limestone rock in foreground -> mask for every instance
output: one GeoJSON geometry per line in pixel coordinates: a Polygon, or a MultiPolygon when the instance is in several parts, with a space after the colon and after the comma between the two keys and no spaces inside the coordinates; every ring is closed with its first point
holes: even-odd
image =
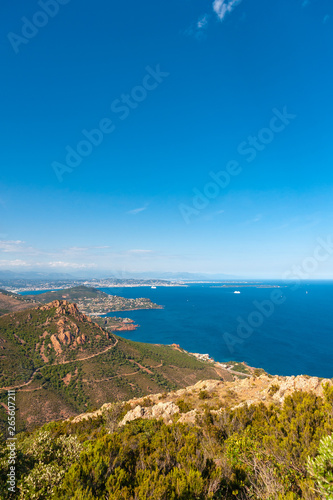
{"type": "Polygon", "coordinates": [[[196,418],[198,414],[198,410],[194,409],[195,410],[188,411],[187,413],[183,413],[180,417],[178,421],[179,423],[190,424],[195,424],[196,422],[196,418]]]}
{"type": "Polygon", "coordinates": [[[286,396],[291,395],[294,391],[302,391],[314,393],[318,396],[323,396],[324,392],[323,388],[327,383],[332,386],[332,381],[328,379],[320,379],[317,377],[311,377],[311,378],[302,375],[298,376],[285,377],[283,380],[282,377],[277,377],[270,385],[270,387],[274,385],[274,383],[279,387],[278,391],[273,395],[273,399],[279,402],[283,402],[286,396]]]}
{"type": "MultiPolygon", "coordinates": [[[[146,419],[161,418],[168,424],[172,423],[174,415],[179,414],[178,422],[196,424],[197,417],[203,414],[204,410],[203,406],[212,404],[212,414],[222,414],[226,408],[236,409],[243,406],[262,403],[267,404],[281,404],[286,397],[297,391],[309,392],[322,397],[324,393],[323,386],[327,383],[333,387],[333,380],[304,376],[293,376],[287,377],[262,375],[232,382],[228,382],[216,380],[202,380],[191,386],[164,394],[151,394],[148,398],[151,404],[149,407],[145,406],[147,396],[132,399],[125,402],[132,407],[118,425],[122,426],[136,419],[142,418],[146,419]],[[189,402],[193,409],[183,413],[177,404],[180,399],[189,402]]],[[[86,419],[95,418],[104,414],[112,407],[112,403],[106,403],[97,411],[80,415],[71,420],[75,423],[86,419]]]]}
{"type": "Polygon", "coordinates": [[[132,410],[127,413],[123,419],[119,424],[119,426],[122,426],[129,422],[139,418],[148,419],[163,419],[165,424],[171,424],[173,415],[179,412],[179,407],[175,404],[171,402],[161,402],[151,407],[143,407],[139,405],[132,410]]]}

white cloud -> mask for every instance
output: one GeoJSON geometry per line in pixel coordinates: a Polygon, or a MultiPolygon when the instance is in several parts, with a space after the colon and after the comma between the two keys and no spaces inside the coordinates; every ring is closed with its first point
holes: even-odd
{"type": "Polygon", "coordinates": [[[128,210],[127,214],[134,215],[135,215],[147,209],[147,204],[146,206],[137,208],[129,211],[128,210]]]}
{"type": "Polygon", "coordinates": [[[138,249],[132,249],[134,250],[130,250],[127,252],[131,254],[142,255],[149,254],[153,252],[152,250],[138,249]]]}
{"type": "Polygon", "coordinates": [[[57,262],[48,262],[46,265],[42,263],[37,265],[39,265],[44,266],[52,268],[63,268],[82,269],[93,268],[97,266],[94,264],[82,264],[67,262],[59,261],[55,261],[57,262]]]}
{"type": "Polygon", "coordinates": [[[245,224],[254,224],[259,222],[263,219],[263,215],[261,214],[256,214],[253,218],[245,220],[244,221],[245,224]]]}
{"type": "Polygon", "coordinates": [[[6,259],[0,259],[0,266],[2,269],[7,268],[15,268],[48,269],[65,268],[74,270],[96,268],[95,262],[99,262],[102,257],[106,255],[110,247],[106,245],[93,245],[84,247],[74,246],[61,249],[41,250],[28,245],[27,243],[21,240],[16,240],[0,239],[0,256],[11,256],[6,259]]]}
{"type": "Polygon", "coordinates": [[[217,14],[218,18],[222,21],[228,13],[231,13],[237,5],[241,3],[242,0],[214,0],[213,5],[213,9],[216,14],[217,14]]]}
{"type": "Polygon", "coordinates": [[[197,28],[200,29],[206,28],[209,20],[209,17],[206,13],[205,15],[201,17],[197,23],[197,28]]]}
{"type": "MultiPolygon", "coordinates": [[[[206,13],[200,17],[196,23],[194,23],[188,28],[183,33],[188,36],[193,36],[199,40],[205,37],[205,32],[208,27],[210,21],[211,15],[206,13]]],[[[222,22],[227,13],[232,12],[237,5],[241,3],[242,0],[214,0],[212,6],[215,13],[222,22]]],[[[310,0],[303,0],[308,1],[310,0]]]]}
{"type": "Polygon", "coordinates": [[[221,215],[225,213],[226,212],[222,209],[213,212],[202,217],[201,220],[206,221],[211,221],[216,218],[216,217],[221,215]]]}
{"type": "Polygon", "coordinates": [[[39,255],[44,252],[42,252],[37,249],[27,245],[26,242],[19,240],[6,240],[2,239],[4,240],[0,240],[0,253],[2,253],[23,254],[23,256],[32,255],[39,255]]]}
{"type": "Polygon", "coordinates": [[[30,264],[22,260],[18,259],[14,260],[0,260],[0,267],[4,268],[21,267],[29,267],[30,265],[30,264]]]}
{"type": "Polygon", "coordinates": [[[42,268],[46,269],[48,268],[53,269],[57,268],[80,269],[85,269],[94,268],[97,266],[94,264],[78,263],[66,262],[62,261],[40,262],[27,262],[20,259],[10,260],[0,259],[0,268],[4,269],[17,268],[42,268]]]}
{"type": "Polygon", "coordinates": [[[24,243],[23,241],[17,240],[18,241],[10,240],[0,240],[0,251],[5,252],[9,252],[7,253],[22,251],[24,243]]]}
{"type": "Polygon", "coordinates": [[[183,33],[187,36],[193,36],[199,40],[203,38],[205,36],[205,32],[208,26],[209,22],[211,16],[208,14],[204,14],[194,23],[188,28],[183,33]]]}
{"type": "Polygon", "coordinates": [[[63,249],[61,253],[64,255],[71,255],[76,256],[85,253],[92,253],[95,251],[108,249],[111,247],[106,245],[105,245],[103,246],[96,246],[76,247],[71,247],[63,249]]]}

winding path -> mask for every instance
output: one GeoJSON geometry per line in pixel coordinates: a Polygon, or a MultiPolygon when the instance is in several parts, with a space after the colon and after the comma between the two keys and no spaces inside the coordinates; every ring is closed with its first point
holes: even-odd
{"type": "Polygon", "coordinates": [[[110,346],[109,346],[104,350],[98,353],[93,354],[82,358],[60,362],[57,362],[49,365],[45,365],[36,369],[32,374],[28,382],[16,386],[4,387],[0,388],[0,392],[1,390],[3,391],[15,389],[19,389],[23,387],[28,386],[33,380],[36,373],[46,366],[55,366],[67,364],[79,361],[85,361],[85,360],[93,358],[103,354],[107,352],[113,348],[118,344],[118,339],[114,339],[117,341],[115,343],[110,346]]]}
{"type": "Polygon", "coordinates": [[[95,380],[82,379],[82,382],[87,383],[93,383],[106,382],[116,378],[134,375],[141,372],[140,371],[139,369],[138,371],[130,373],[121,374],[114,376],[105,379],[95,380]]]}

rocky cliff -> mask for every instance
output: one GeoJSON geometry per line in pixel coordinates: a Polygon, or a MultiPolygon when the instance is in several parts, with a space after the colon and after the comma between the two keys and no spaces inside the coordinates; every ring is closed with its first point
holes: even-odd
{"type": "MultiPolygon", "coordinates": [[[[234,409],[246,405],[255,405],[261,403],[268,404],[272,403],[279,404],[283,403],[284,399],[296,391],[310,392],[318,396],[323,396],[325,385],[333,386],[333,379],[320,379],[316,377],[300,376],[293,376],[287,377],[277,376],[262,375],[258,376],[232,382],[227,382],[216,380],[210,380],[200,381],[194,385],[172,392],[154,394],[144,398],[135,398],[126,402],[127,412],[119,423],[119,427],[139,418],[148,419],[161,418],[167,425],[176,420],[185,423],[195,423],[198,417],[202,416],[207,408],[211,409],[213,413],[220,413],[226,408],[234,409]]],[[[86,419],[99,417],[112,408],[113,404],[105,404],[97,411],[80,415],[74,418],[73,422],[79,422],[86,419]]],[[[125,409],[125,401],[123,405],[125,409]]]]}

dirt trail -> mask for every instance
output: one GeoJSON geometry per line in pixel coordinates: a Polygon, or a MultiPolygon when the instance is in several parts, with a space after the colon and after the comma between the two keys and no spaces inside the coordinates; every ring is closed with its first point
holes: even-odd
{"type": "Polygon", "coordinates": [[[23,389],[19,392],[32,392],[40,390],[44,388],[44,386],[40,386],[35,388],[29,389],[23,389]]]}
{"type": "Polygon", "coordinates": [[[147,368],[143,366],[134,360],[131,359],[127,360],[135,364],[141,369],[148,373],[149,374],[153,374],[153,372],[147,368]]]}
{"type": "Polygon", "coordinates": [[[87,383],[96,383],[109,381],[116,378],[126,376],[131,376],[136,374],[140,372],[140,370],[138,370],[138,371],[130,373],[120,374],[109,378],[97,380],[91,380],[83,379],[82,382],[87,383]]]}
{"type": "Polygon", "coordinates": [[[115,347],[118,343],[118,339],[116,339],[116,342],[102,351],[101,352],[90,355],[83,358],[72,360],[60,362],[58,362],[38,368],[34,371],[28,382],[16,386],[4,387],[0,388],[0,390],[5,390],[20,389],[20,388],[28,386],[33,380],[36,373],[40,371],[45,366],[55,366],[67,364],[79,361],[84,361],[88,359],[90,359],[103,354],[115,347]]]}
{"type": "Polygon", "coordinates": [[[243,376],[251,378],[253,376],[250,374],[244,373],[242,372],[229,369],[227,369],[228,372],[239,376],[243,376]]]}
{"type": "Polygon", "coordinates": [[[116,341],[113,345],[109,346],[104,350],[98,353],[93,354],[82,358],[79,358],[74,360],[70,360],[58,363],[54,363],[51,365],[48,366],[53,366],[67,364],[72,363],[75,361],[82,361],[93,358],[102,354],[103,354],[108,351],[115,347],[118,343],[118,339],[116,339],[116,341]]]}
{"type": "Polygon", "coordinates": [[[160,364],[156,366],[151,366],[150,364],[150,368],[155,369],[163,366],[163,362],[160,363],[160,364]]]}

